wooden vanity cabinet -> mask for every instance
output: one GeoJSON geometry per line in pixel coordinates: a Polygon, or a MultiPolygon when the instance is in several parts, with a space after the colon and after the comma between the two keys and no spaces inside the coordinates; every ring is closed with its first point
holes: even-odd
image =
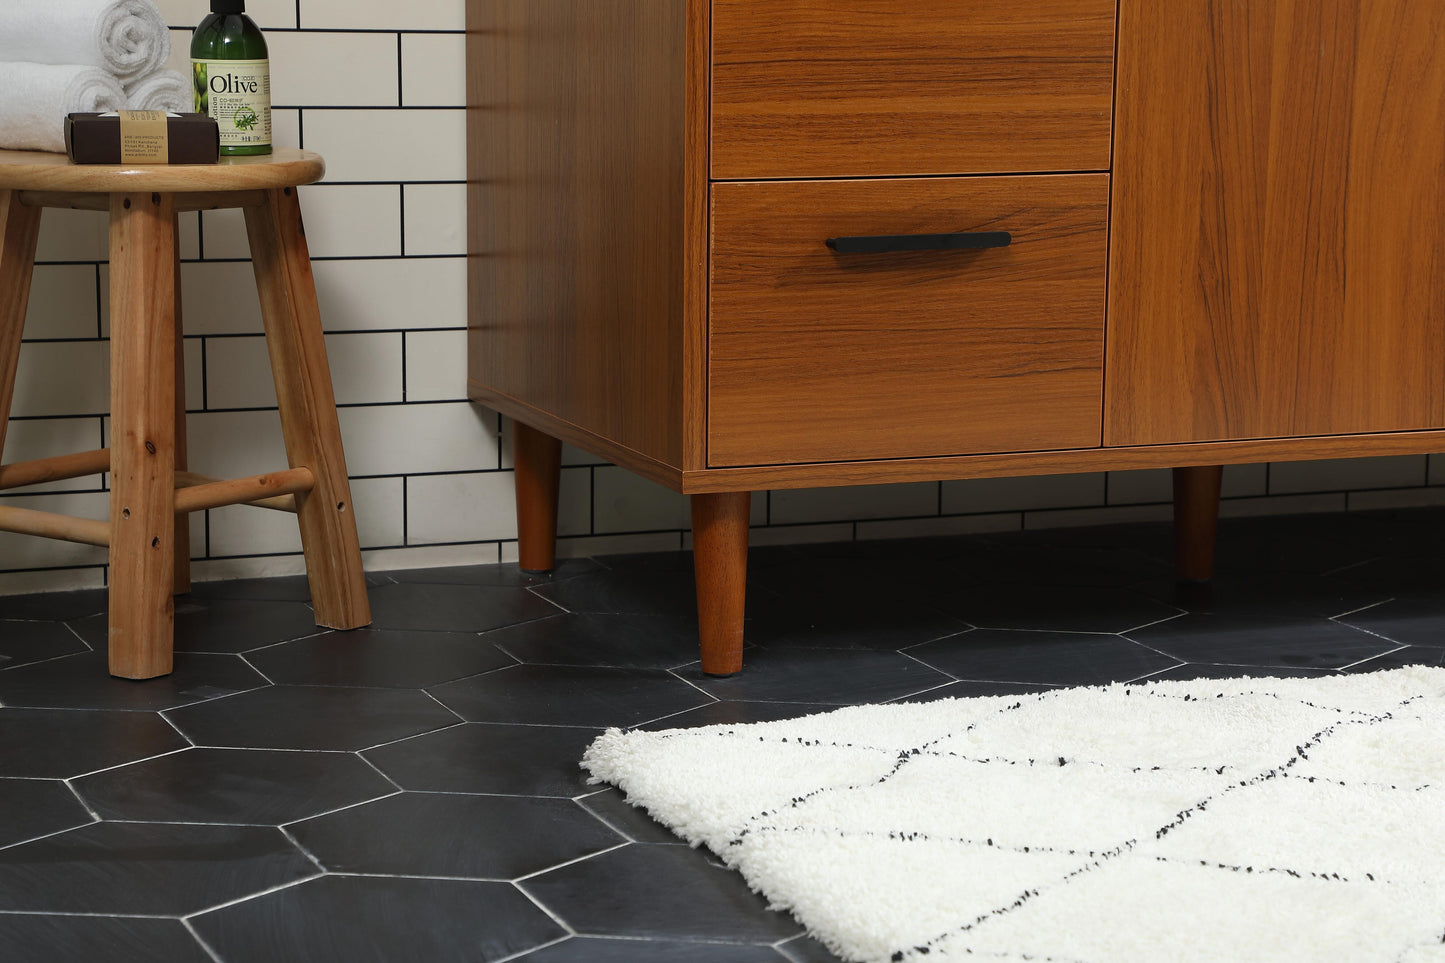
{"type": "Polygon", "coordinates": [[[704,671],[722,674],[740,668],[749,492],[766,489],[1161,467],[1174,467],[1180,575],[1208,577],[1223,463],[1428,452],[1445,446],[1445,60],[1435,53],[1445,14],[1438,0],[932,0],[606,0],[468,0],[469,397],[513,419],[523,568],[552,568],[560,441],[567,441],[692,497],[704,671]]]}

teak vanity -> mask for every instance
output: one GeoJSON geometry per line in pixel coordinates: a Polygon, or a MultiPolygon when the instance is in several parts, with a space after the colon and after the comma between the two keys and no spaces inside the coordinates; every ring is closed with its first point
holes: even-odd
{"type": "Polygon", "coordinates": [[[750,492],[754,490],[1160,467],[1174,467],[1180,576],[1209,577],[1222,464],[1445,451],[1445,2],[1419,0],[468,0],[470,398],[513,419],[522,568],[552,568],[561,439],[691,496],[704,671],[723,674],[740,669],[750,492]]]}

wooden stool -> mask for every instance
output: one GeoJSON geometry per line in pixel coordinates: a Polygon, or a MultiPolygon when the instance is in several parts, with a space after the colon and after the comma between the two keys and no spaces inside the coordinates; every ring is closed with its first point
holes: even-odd
{"type": "Polygon", "coordinates": [[[0,490],[108,471],[112,477],[109,522],[0,506],[0,529],[109,547],[109,665],[112,675],[143,680],[172,671],[174,594],[189,591],[189,512],[236,504],[253,504],[297,513],[317,624],[344,630],[371,622],[359,545],[318,307],[296,188],[321,179],[325,166],[319,154],[279,149],[274,154],[199,166],[72,166],[64,155],[0,150],[0,451],[9,419],[42,207],[104,211],[110,213],[111,399],[110,448],[0,467],[0,490]],[[184,385],[176,216],[181,212],[243,207],[290,469],[233,480],[215,479],[186,472],[184,385]]]}

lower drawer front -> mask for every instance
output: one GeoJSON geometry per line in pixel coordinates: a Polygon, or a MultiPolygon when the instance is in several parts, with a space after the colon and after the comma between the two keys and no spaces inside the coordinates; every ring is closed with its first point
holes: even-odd
{"type": "Polygon", "coordinates": [[[708,382],[708,464],[717,467],[1093,447],[1101,443],[1102,367],[1106,268],[1108,180],[1107,174],[881,180],[723,183],[713,184],[708,382]],[[912,250],[887,253],[837,253],[824,242],[839,237],[953,234],[957,232],[1009,232],[1010,246],[971,250],[912,250]]]}

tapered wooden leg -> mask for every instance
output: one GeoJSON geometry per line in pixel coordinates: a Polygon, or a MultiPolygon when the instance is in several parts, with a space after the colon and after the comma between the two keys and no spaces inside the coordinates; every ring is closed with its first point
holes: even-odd
{"type": "Polygon", "coordinates": [[[700,628],[702,669],[708,675],[729,675],[742,670],[742,658],[750,497],[750,492],[692,494],[691,499],[697,598],[700,628]]]}
{"type": "Polygon", "coordinates": [[[174,488],[176,403],[175,399],[174,226],[171,195],[146,193],[112,194],[110,211],[111,399],[111,477],[109,569],[109,662],[111,675],[143,680],[171,672],[172,666],[173,597],[175,538],[174,488]]]}
{"type": "Polygon", "coordinates": [[[1216,533],[1222,478],[1222,466],[1173,468],[1176,576],[1181,580],[1203,581],[1212,578],[1216,533]]]}
{"type": "Polygon", "coordinates": [[[20,205],[18,191],[0,191],[0,455],[3,451],[11,407],[38,236],[40,209],[20,205]]]}
{"type": "Polygon", "coordinates": [[[262,205],[245,208],[246,223],[290,467],[308,467],[316,481],[312,492],[297,495],[300,530],[317,624],[338,629],[358,628],[371,622],[358,537],[310,261],[295,189],[269,190],[262,205]]]}
{"type": "Polygon", "coordinates": [[[514,422],[514,470],[519,546],[519,567],[526,572],[548,572],[554,569],[560,475],[561,441],[520,422],[514,422]]]}
{"type": "MultiPolygon", "coordinates": [[[[183,334],[178,221],[173,220],[173,250],[175,345],[175,469],[184,472],[188,468],[187,451],[186,379],[183,334]]],[[[188,512],[175,515],[175,534],[173,594],[183,594],[190,591],[190,529],[188,512]]]]}

